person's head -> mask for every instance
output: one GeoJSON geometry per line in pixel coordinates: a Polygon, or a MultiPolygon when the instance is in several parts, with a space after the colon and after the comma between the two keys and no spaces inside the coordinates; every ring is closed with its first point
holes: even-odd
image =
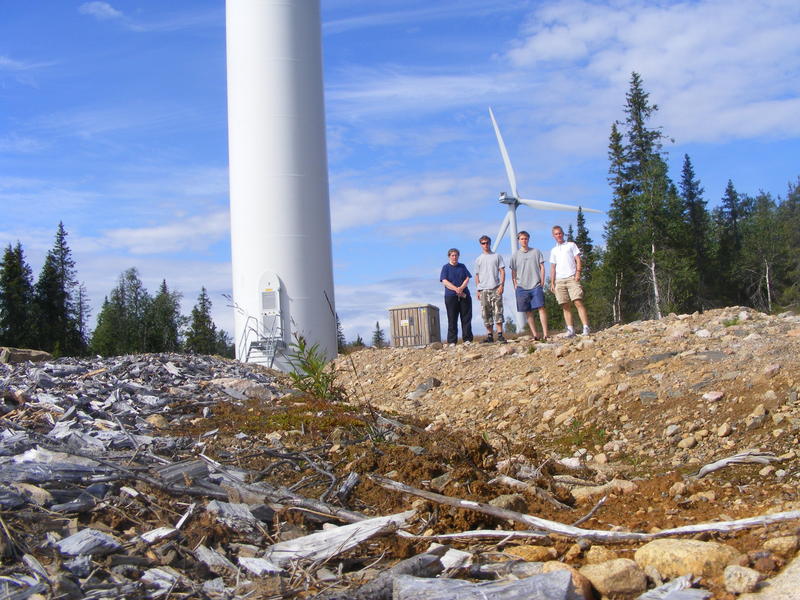
{"type": "Polygon", "coordinates": [[[527,249],[530,239],[530,235],[527,231],[523,230],[517,234],[517,239],[520,245],[523,249],[527,249]]]}
{"type": "Polygon", "coordinates": [[[448,251],[448,257],[450,264],[454,265],[458,263],[458,260],[460,256],[460,251],[456,248],[450,248],[448,251]]]}
{"type": "Polygon", "coordinates": [[[561,226],[555,225],[552,229],[552,235],[558,244],[564,243],[564,232],[561,226]]]}
{"type": "Polygon", "coordinates": [[[481,246],[483,252],[488,253],[491,249],[491,241],[490,236],[484,235],[480,237],[479,242],[481,246]]]}

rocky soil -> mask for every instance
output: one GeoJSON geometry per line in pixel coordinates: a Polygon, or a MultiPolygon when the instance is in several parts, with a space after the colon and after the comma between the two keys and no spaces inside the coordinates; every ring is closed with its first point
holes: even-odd
{"type": "MultiPolygon", "coordinates": [[[[364,350],[338,360],[350,393],[368,400],[376,409],[422,419],[427,431],[461,431],[482,437],[508,461],[499,465],[509,471],[520,470],[520,465],[556,464],[559,470],[580,469],[598,486],[570,486],[576,511],[586,511],[602,495],[612,492],[607,502],[585,528],[652,531],[700,522],[734,519],[800,508],[797,486],[800,478],[800,318],[790,313],[772,316],[737,307],[690,315],[671,315],[659,321],[635,322],[569,340],[558,336],[546,344],[523,337],[508,344],[432,345],[423,349],[364,350]],[[702,478],[694,477],[705,464],[750,450],[759,450],[766,458],[764,463],[731,465],[702,478]]],[[[773,574],[795,551],[771,552],[763,546],[772,538],[797,534],[797,521],[779,527],[701,538],[723,541],[749,557],[738,561],[766,576],[773,574]]],[[[548,506],[533,506],[529,499],[527,511],[566,523],[573,519],[572,511],[557,511],[548,506]]],[[[706,583],[720,599],[728,594],[721,570],[706,583]]],[[[616,556],[632,558],[635,546],[613,548],[616,556]]],[[[579,568],[587,558],[575,550],[567,561],[579,568]]],[[[457,482],[444,493],[468,496],[457,482]]]]}
{"type": "Polygon", "coordinates": [[[769,316],[739,307],[617,326],[589,336],[543,343],[521,338],[508,344],[435,345],[420,349],[369,349],[340,357],[335,363],[340,394],[333,402],[298,391],[284,375],[212,357],[155,355],[79,360],[5,351],[0,363],[0,596],[19,598],[418,598],[423,585],[429,598],[653,599],[732,598],[766,587],[760,598],[770,600],[770,585],[787,564],[782,586],[800,590],[798,582],[800,439],[800,318],[791,314],[769,316]]]}

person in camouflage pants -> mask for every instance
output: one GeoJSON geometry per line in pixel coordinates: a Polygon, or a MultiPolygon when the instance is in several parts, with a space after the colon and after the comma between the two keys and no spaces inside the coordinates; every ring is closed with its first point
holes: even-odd
{"type": "Polygon", "coordinates": [[[484,342],[489,343],[493,342],[493,325],[497,330],[497,342],[506,343],[502,329],[504,320],[503,309],[503,293],[505,277],[505,268],[502,256],[491,251],[490,245],[491,241],[489,237],[485,235],[480,238],[482,252],[475,261],[475,274],[478,298],[481,304],[483,322],[487,330],[487,336],[484,342]]]}

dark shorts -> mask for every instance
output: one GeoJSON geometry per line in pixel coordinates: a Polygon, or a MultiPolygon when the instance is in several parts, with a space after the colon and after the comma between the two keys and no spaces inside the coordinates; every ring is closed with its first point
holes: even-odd
{"type": "Polygon", "coordinates": [[[515,292],[517,309],[518,312],[529,312],[543,307],[545,303],[543,290],[542,286],[538,286],[529,290],[523,289],[518,287],[515,292]]]}

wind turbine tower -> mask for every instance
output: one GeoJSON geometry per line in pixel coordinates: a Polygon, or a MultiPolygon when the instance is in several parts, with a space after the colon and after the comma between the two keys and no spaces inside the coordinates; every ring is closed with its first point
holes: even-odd
{"type": "Polygon", "coordinates": [[[283,370],[291,370],[286,350],[295,335],[301,335],[311,344],[317,344],[327,358],[335,357],[337,348],[332,267],[330,217],[322,74],[320,0],[226,0],[226,16],[231,236],[236,353],[239,360],[265,363],[283,370]]]}

